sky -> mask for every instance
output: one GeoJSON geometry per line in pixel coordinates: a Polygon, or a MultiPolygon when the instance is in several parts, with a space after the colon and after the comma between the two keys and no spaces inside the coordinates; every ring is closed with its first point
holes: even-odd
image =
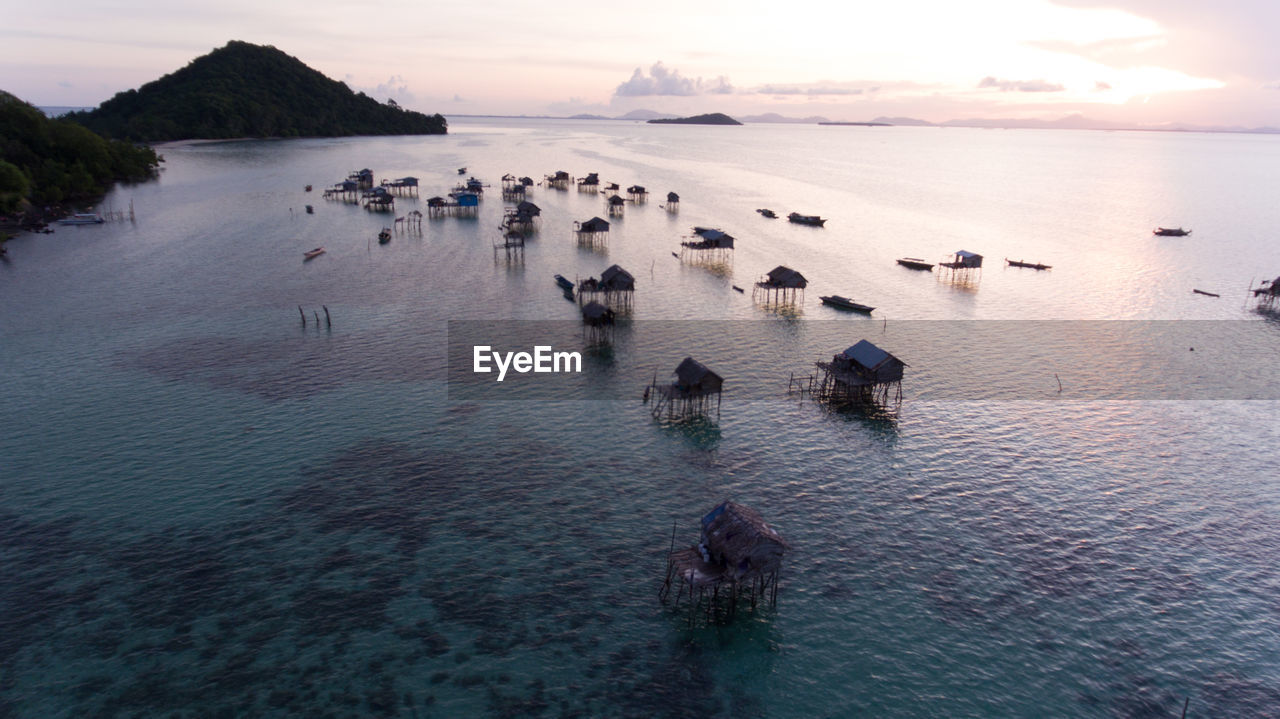
{"type": "Polygon", "coordinates": [[[225,0],[217,3],[176,0],[68,0],[34,3],[0,0],[5,24],[0,29],[0,88],[37,105],[90,106],[170,72],[232,39],[274,46],[333,78],[381,100],[391,98],[412,109],[444,114],[569,115],[584,113],[615,116],[640,108],[680,115],[714,112],[863,121],[879,117],[909,117],[932,121],[977,118],[1055,119],[1071,115],[1130,125],[1184,124],[1245,127],[1280,126],[1280,45],[1268,33],[1280,27],[1280,0],[901,0],[897,2],[726,1],[626,3],[570,0],[540,3],[494,0],[475,2],[280,0],[225,0]]]}

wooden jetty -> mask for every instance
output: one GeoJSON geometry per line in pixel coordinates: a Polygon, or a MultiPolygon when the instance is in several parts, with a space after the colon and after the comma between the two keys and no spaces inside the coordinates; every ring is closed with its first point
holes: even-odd
{"type": "Polygon", "coordinates": [[[725,500],[702,517],[700,542],[692,547],[669,550],[666,577],[659,592],[660,601],[665,602],[672,597],[671,588],[676,588],[673,605],[678,606],[682,597],[688,595],[690,625],[700,616],[709,622],[731,620],[736,614],[739,604],[749,601],[751,610],[767,599],[771,607],[776,607],[778,584],[784,554],[790,547],[778,532],[767,524],[759,513],[749,507],[725,500]]]}
{"type": "Polygon", "coordinates": [[[380,186],[385,188],[393,194],[408,197],[418,197],[419,180],[415,177],[405,177],[392,180],[383,180],[380,186]]]}
{"type": "Polygon", "coordinates": [[[762,299],[765,304],[780,304],[793,303],[798,299],[803,303],[803,293],[808,281],[800,273],[785,266],[779,266],[770,271],[755,284],[753,290],[753,300],[762,299]]]}
{"type": "Polygon", "coordinates": [[[709,414],[714,401],[715,414],[719,415],[723,384],[723,378],[692,358],[687,356],[677,367],[668,383],[659,385],[656,376],[645,392],[646,399],[652,398],[651,412],[655,418],[664,415],[669,419],[684,419],[709,414]]]}
{"type": "Polygon", "coordinates": [[[631,310],[635,289],[635,278],[628,272],[616,264],[606,269],[597,280],[593,277],[579,282],[576,289],[579,303],[583,304],[592,300],[597,300],[616,312],[631,310]]]}
{"type": "MultiPolygon", "coordinates": [[[[901,384],[906,364],[888,352],[864,339],[835,356],[828,362],[814,363],[821,373],[820,377],[810,376],[806,388],[802,382],[799,389],[822,401],[838,406],[855,405],[884,407],[901,403],[901,384]]],[[[788,391],[796,390],[794,377],[788,391]]]]}
{"type": "Polygon", "coordinates": [[[359,198],[359,186],[357,182],[353,180],[345,180],[323,191],[322,196],[325,199],[352,202],[358,202],[359,198]]]}
{"type": "Polygon", "coordinates": [[[607,245],[610,222],[597,216],[583,222],[575,222],[573,231],[579,244],[585,246],[607,245]]]}
{"type": "Polygon", "coordinates": [[[430,218],[453,217],[469,217],[473,218],[478,216],[479,196],[473,193],[463,192],[450,193],[450,200],[440,197],[432,197],[427,200],[427,214],[430,218]]]}

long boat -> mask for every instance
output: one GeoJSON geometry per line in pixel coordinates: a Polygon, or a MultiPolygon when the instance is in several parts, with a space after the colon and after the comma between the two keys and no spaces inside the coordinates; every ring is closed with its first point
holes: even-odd
{"type": "Polygon", "coordinates": [[[314,249],[304,253],[304,261],[312,259],[322,254],[326,251],[324,247],[318,247],[314,249]]]}
{"type": "Polygon", "coordinates": [[[789,221],[793,223],[822,227],[827,220],[815,215],[804,215],[793,212],[788,215],[789,221]]]}
{"type": "Polygon", "coordinates": [[[934,264],[919,258],[904,257],[896,260],[897,264],[911,269],[920,270],[931,271],[934,264]]]}
{"type": "Polygon", "coordinates": [[[1191,234],[1191,230],[1185,230],[1181,227],[1177,228],[1170,228],[1158,227],[1152,231],[1155,236],[1186,236],[1191,234]]]}
{"type": "Polygon", "coordinates": [[[1031,263],[1018,260],[1010,260],[1006,259],[1007,264],[1014,267],[1018,267],[1029,268],[1037,270],[1044,270],[1051,269],[1051,266],[1039,263],[1031,263]]]}
{"type": "Polygon", "coordinates": [[[101,224],[106,221],[100,214],[94,213],[77,213],[65,218],[59,220],[59,224],[66,225],[76,225],[101,224]]]}
{"type": "Polygon", "coordinates": [[[563,290],[570,291],[574,290],[574,283],[557,273],[554,277],[556,282],[563,290]]]}
{"type": "Polygon", "coordinates": [[[820,299],[824,304],[835,307],[869,314],[876,308],[869,306],[858,303],[848,298],[840,296],[821,296],[820,299]]]}

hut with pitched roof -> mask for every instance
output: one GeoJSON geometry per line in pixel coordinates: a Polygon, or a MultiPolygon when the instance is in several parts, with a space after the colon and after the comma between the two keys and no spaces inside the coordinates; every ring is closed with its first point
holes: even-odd
{"type": "Polygon", "coordinates": [[[581,307],[581,313],[585,339],[588,346],[609,344],[612,340],[612,334],[615,323],[616,313],[603,304],[593,300],[588,302],[581,307]]]}
{"type": "Polygon", "coordinates": [[[668,192],[664,208],[669,212],[674,213],[678,211],[680,199],[678,194],[674,192],[668,192]]]}
{"type": "Polygon", "coordinates": [[[778,266],[769,272],[756,283],[753,289],[753,300],[759,299],[766,304],[782,304],[793,303],[798,299],[803,303],[803,292],[808,282],[799,272],[784,266],[778,266]]]}
{"type": "Polygon", "coordinates": [[[607,198],[606,205],[610,216],[620,217],[624,215],[625,200],[618,195],[615,194],[607,198]]]}
{"type": "Polygon", "coordinates": [[[545,176],[545,182],[548,186],[558,190],[567,190],[569,185],[574,179],[565,171],[556,171],[554,174],[545,176]]]}
{"type": "Polygon", "coordinates": [[[608,241],[610,222],[597,216],[582,222],[575,222],[573,232],[579,244],[586,246],[604,245],[608,241]]]}
{"type": "Polygon", "coordinates": [[[980,276],[983,260],[982,255],[964,250],[960,250],[955,253],[944,258],[938,263],[940,279],[944,277],[953,282],[964,283],[970,282],[980,276]]]}
{"type": "Polygon", "coordinates": [[[598,173],[593,172],[582,178],[577,181],[577,188],[579,192],[590,193],[594,193],[598,192],[600,182],[598,177],[598,173]]]}
{"type": "Polygon", "coordinates": [[[716,228],[694,227],[692,236],[681,242],[680,260],[684,260],[688,257],[693,260],[703,261],[720,262],[730,258],[736,242],[734,237],[716,228]]]}
{"type": "Polygon", "coordinates": [[[634,185],[627,188],[627,199],[633,203],[640,204],[647,203],[648,193],[645,187],[638,185],[634,185]]]}
{"type": "Polygon", "coordinates": [[[597,280],[593,277],[579,282],[577,289],[579,303],[584,304],[591,300],[598,300],[614,311],[626,311],[631,308],[635,287],[635,278],[628,272],[616,264],[606,269],[597,280]]]}
{"type": "Polygon", "coordinates": [[[394,211],[395,197],[388,191],[386,187],[380,186],[367,191],[363,193],[362,198],[363,205],[367,210],[380,211],[394,211]]]}
{"type": "Polygon", "coordinates": [[[723,385],[723,378],[691,357],[686,357],[677,367],[667,383],[659,384],[656,377],[644,394],[653,400],[650,412],[656,417],[664,415],[670,419],[680,419],[709,414],[713,402],[717,416],[719,414],[723,385]]]}
{"type": "Polygon", "coordinates": [[[813,396],[834,405],[865,405],[874,404],[884,406],[901,402],[901,385],[906,364],[898,358],[867,340],[863,339],[836,355],[828,362],[816,362],[816,367],[820,370],[821,376],[812,380],[810,390],[813,396]]]}
{"type": "Polygon", "coordinates": [[[705,615],[708,620],[733,617],[745,594],[754,610],[758,600],[769,599],[771,606],[776,606],[778,584],[783,558],[790,545],[753,508],[727,500],[710,510],[701,520],[701,534],[699,543],[689,548],[669,551],[666,577],[659,596],[665,603],[672,587],[676,587],[675,604],[687,593],[690,603],[690,621],[697,617],[705,602],[705,615]]]}

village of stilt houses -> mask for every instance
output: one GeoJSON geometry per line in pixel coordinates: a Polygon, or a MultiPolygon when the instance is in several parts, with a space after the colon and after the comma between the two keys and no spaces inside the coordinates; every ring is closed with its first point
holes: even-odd
{"type": "MultiPolygon", "coordinates": [[[[659,598],[691,623],[731,622],[741,611],[776,608],[784,553],[791,547],[758,510],[727,499],[701,517],[698,543],[678,548],[679,520],[674,528],[659,598]]],[[[613,223],[624,222],[628,212],[647,212],[649,191],[643,185],[603,181],[596,171],[577,177],[562,169],[535,179],[529,175],[504,174],[500,180],[501,221],[491,234],[494,257],[518,266],[539,236],[546,242],[567,236],[581,251],[604,253],[608,251],[613,223]],[[573,220],[568,227],[543,227],[543,209],[534,201],[556,202],[556,195],[574,187],[580,195],[599,196],[598,213],[573,220]]],[[[850,325],[846,347],[830,347],[830,358],[795,358],[812,369],[777,376],[779,391],[834,412],[853,412],[866,417],[893,419],[902,408],[908,362],[866,338],[865,325],[850,325]]],[[[425,200],[425,213],[417,209],[420,180],[412,176],[374,182],[374,173],[368,168],[350,172],[347,178],[323,190],[323,198],[390,217],[376,238],[385,245],[398,235],[423,236],[432,222],[476,221],[490,184],[472,176],[425,200]],[[397,205],[415,207],[400,215],[397,205]]],[[[665,358],[653,368],[652,379],[637,394],[656,422],[716,422],[721,416],[724,394],[733,390],[734,368],[724,358],[703,355],[665,358]]],[[[584,349],[613,349],[619,326],[626,323],[643,293],[643,274],[612,263],[588,278],[554,275],[556,289],[577,305],[584,349]]],[[[750,227],[735,227],[732,234],[722,228],[698,225],[672,238],[670,256],[682,265],[726,277],[734,276],[734,248],[751,237],[750,227]]],[[[803,307],[809,282],[799,270],[780,264],[757,275],[749,297],[764,318],[785,317],[803,307]]],[[[964,291],[977,290],[982,277],[983,255],[961,248],[932,261],[913,256],[896,259],[898,268],[934,276],[937,282],[964,291]]],[[[1259,312],[1276,312],[1280,277],[1249,288],[1249,295],[1259,312]]],[[[833,293],[819,297],[826,309],[872,315],[876,307],[833,293]]],[[[682,211],[682,196],[669,190],[658,208],[674,217],[682,211]]],[[[829,219],[793,212],[786,216],[794,224],[825,228],[829,219]]],[[[1049,270],[1050,265],[1006,258],[1007,267],[1049,270]]],[[[307,262],[326,252],[320,246],[304,254],[307,262]]],[[[774,209],[758,209],[761,219],[777,219],[774,209]]],[[[1194,288],[1193,292],[1217,298],[1217,294],[1194,288]]],[[[325,325],[333,323],[325,307],[325,325]]],[[[745,294],[735,283],[730,290],[745,294]]],[[[309,320],[300,306],[304,326],[309,320]]]]}

